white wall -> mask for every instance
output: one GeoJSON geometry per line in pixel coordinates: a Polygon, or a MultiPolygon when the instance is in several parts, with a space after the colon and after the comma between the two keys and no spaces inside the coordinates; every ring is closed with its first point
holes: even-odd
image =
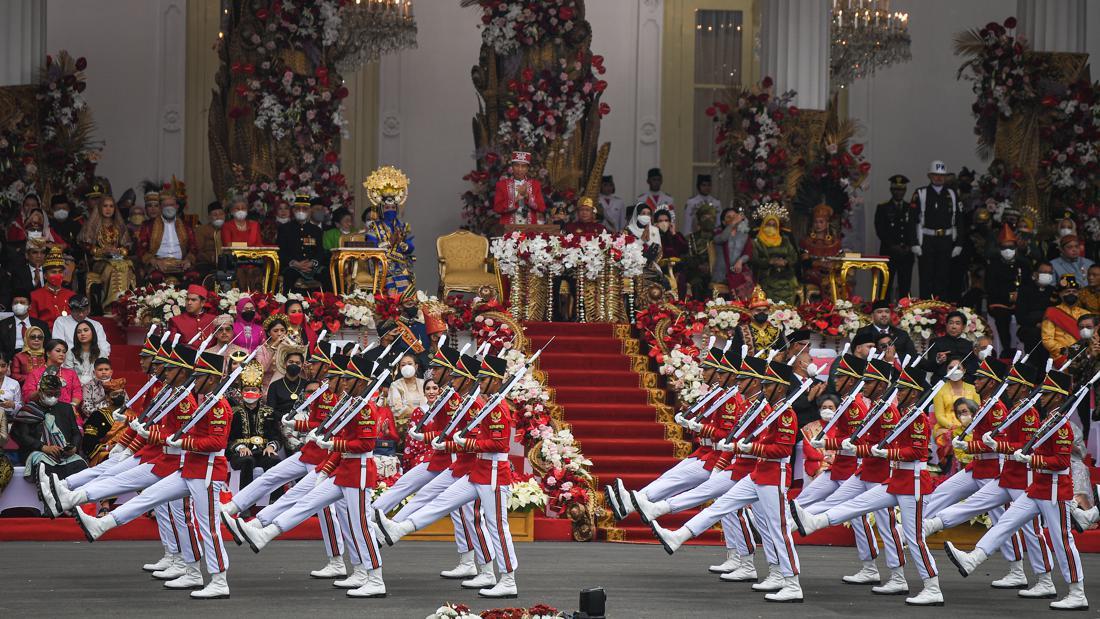
{"type": "Polygon", "coordinates": [[[88,60],[86,98],[97,126],[95,137],[105,142],[104,155],[98,166],[98,173],[110,179],[116,196],[129,187],[136,188],[143,179],[169,178],[173,173],[183,176],[183,98],[185,71],[184,31],[185,25],[184,0],[119,0],[90,2],[86,0],[48,0],[47,5],[47,51],[52,54],[66,48],[74,57],[85,56],[88,60]]]}

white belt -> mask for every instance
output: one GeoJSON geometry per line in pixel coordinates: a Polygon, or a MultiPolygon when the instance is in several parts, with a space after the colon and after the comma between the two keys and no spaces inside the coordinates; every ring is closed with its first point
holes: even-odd
{"type": "Polygon", "coordinates": [[[703,438],[705,439],[700,439],[699,442],[701,446],[709,447],[713,447],[715,445],[715,441],[712,439],[707,439],[703,438]]]}
{"type": "Polygon", "coordinates": [[[790,463],[790,457],[785,457],[783,458],[774,459],[760,458],[757,459],[763,462],[774,462],[784,464],[790,463]]]}
{"type": "MultiPolygon", "coordinates": [[[[205,478],[205,486],[210,487],[212,479],[212,474],[214,462],[217,457],[224,455],[224,450],[213,452],[193,452],[202,455],[206,455],[208,459],[205,478]]],[[[181,464],[182,462],[182,456],[181,458],[181,464]]]]}
{"type": "Polygon", "coordinates": [[[755,455],[747,454],[737,454],[735,459],[757,460],[757,458],[755,455]]]}
{"type": "Polygon", "coordinates": [[[927,469],[927,463],[923,461],[917,461],[915,462],[894,462],[892,466],[896,469],[906,470],[921,471],[927,469]]]}
{"type": "Polygon", "coordinates": [[[477,455],[478,459],[494,461],[495,462],[502,462],[507,461],[509,454],[505,453],[478,453],[477,455]]]}
{"type": "Polygon", "coordinates": [[[178,447],[170,446],[163,446],[163,453],[170,455],[178,455],[182,453],[182,449],[178,447]]]}
{"type": "Polygon", "coordinates": [[[975,454],[974,459],[979,460],[997,460],[1001,458],[1001,454],[995,453],[978,453],[980,454],[975,454]]]}
{"type": "Polygon", "coordinates": [[[941,229],[921,228],[922,235],[927,236],[932,236],[941,237],[953,235],[956,227],[952,226],[947,228],[941,229]]]}
{"type": "Polygon", "coordinates": [[[843,448],[838,451],[839,455],[854,457],[856,456],[856,454],[855,450],[843,449],[843,448]]]}
{"type": "Polygon", "coordinates": [[[1053,475],[1068,475],[1071,473],[1071,469],[1067,468],[1067,469],[1058,470],[1044,469],[1034,469],[1034,472],[1039,473],[1053,475]]]}
{"type": "Polygon", "coordinates": [[[342,459],[368,459],[373,457],[373,451],[367,451],[369,452],[355,453],[342,453],[341,455],[342,459]]]}

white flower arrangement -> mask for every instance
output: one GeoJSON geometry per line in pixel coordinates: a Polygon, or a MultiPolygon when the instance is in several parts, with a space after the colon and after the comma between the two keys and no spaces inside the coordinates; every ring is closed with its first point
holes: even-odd
{"type": "Polygon", "coordinates": [[[612,235],[607,233],[582,239],[578,245],[574,236],[550,237],[514,232],[494,239],[490,243],[490,250],[501,273],[509,277],[516,277],[521,266],[528,268],[533,275],[557,275],[570,270],[583,269],[584,278],[595,279],[601,275],[612,252],[619,254],[618,262],[626,278],[640,275],[645,264],[641,242],[626,235],[612,235]]]}
{"type": "Polygon", "coordinates": [[[834,303],[834,311],[843,318],[843,322],[838,329],[838,334],[842,337],[850,337],[864,325],[864,321],[860,316],[853,303],[848,300],[839,300],[834,303]]]}
{"type": "Polygon", "coordinates": [[[537,430],[538,436],[541,440],[541,454],[551,466],[551,468],[561,468],[573,472],[582,472],[586,468],[591,466],[592,462],[583,456],[577,447],[575,440],[570,430],[562,429],[555,432],[550,426],[542,425],[537,430]],[[565,463],[565,459],[569,459],[569,464],[565,463]]]}
{"type": "Polygon", "coordinates": [[[923,339],[928,340],[933,336],[933,328],[935,321],[929,310],[922,308],[912,308],[902,314],[899,320],[899,327],[912,335],[918,336],[923,339]]]}
{"type": "Polygon", "coordinates": [[[659,373],[667,377],[670,385],[677,393],[682,403],[691,404],[707,391],[707,386],[703,384],[702,375],[702,368],[695,357],[684,352],[681,346],[677,345],[664,357],[664,361],[659,368],[659,373]]]}
{"type": "Polygon", "coordinates": [[[530,511],[547,506],[548,497],[542,489],[537,479],[532,478],[525,481],[511,484],[511,494],[508,507],[510,511],[521,512],[530,511]]]}
{"type": "Polygon", "coordinates": [[[974,340],[986,335],[985,325],[978,316],[969,308],[962,306],[955,308],[966,317],[966,323],[963,334],[967,338],[974,340]]]}
{"type": "Polygon", "coordinates": [[[434,613],[424,619],[480,619],[480,615],[469,612],[463,607],[460,609],[456,607],[458,605],[446,604],[437,609],[434,613]]]}
{"type": "Polygon", "coordinates": [[[714,332],[724,333],[737,327],[740,323],[742,317],[740,311],[728,309],[718,309],[729,304],[721,299],[712,299],[707,301],[705,310],[696,315],[696,319],[706,320],[708,329],[714,332]]]}
{"type": "Polygon", "coordinates": [[[800,315],[794,307],[781,303],[777,304],[773,303],[771,312],[767,320],[772,324],[788,333],[802,328],[804,323],[800,315]]]}

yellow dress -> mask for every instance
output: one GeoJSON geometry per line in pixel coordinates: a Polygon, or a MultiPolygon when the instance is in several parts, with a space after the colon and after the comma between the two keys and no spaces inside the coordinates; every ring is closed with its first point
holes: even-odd
{"type": "MultiPolygon", "coordinates": [[[[949,433],[960,424],[954,412],[954,405],[957,399],[964,398],[972,400],[980,405],[980,397],[972,384],[962,381],[955,383],[948,382],[942,387],[933,400],[933,404],[936,422],[933,433],[934,437],[944,433],[949,433]],[[959,392],[954,391],[956,386],[960,387],[959,392]]],[[[950,441],[950,435],[946,439],[950,441]]]]}
{"type": "Polygon", "coordinates": [[[121,230],[111,222],[103,224],[95,244],[88,248],[91,260],[91,271],[86,282],[89,288],[94,284],[101,284],[103,293],[102,306],[108,309],[127,290],[137,286],[133,265],[127,257],[128,249],[120,246],[121,230]]]}

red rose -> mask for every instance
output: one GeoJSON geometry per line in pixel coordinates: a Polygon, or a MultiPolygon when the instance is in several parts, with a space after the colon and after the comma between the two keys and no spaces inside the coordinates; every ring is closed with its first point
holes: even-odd
{"type": "Polygon", "coordinates": [[[773,80],[769,75],[763,78],[761,84],[762,88],[766,89],[771,88],[774,84],[773,80]]]}
{"type": "Polygon", "coordinates": [[[514,107],[509,107],[506,112],[506,117],[510,120],[517,120],[520,116],[520,112],[518,108],[514,107]]]}
{"type": "Polygon", "coordinates": [[[1058,99],[1052,95],[1048,95],[1041,100],[1042,104],[1047,107],[1051,108],[1056,107],[1059,103],[1058,99]]]}
{"type": "Polygon", "coordinates": [[[339,155],[334,151],[330,151],[325,154],[324,159],[325,163],[337,163],[339,160],[339,155]]]}
{"type": "Polygon", "coordinates": [[[336,91],[335,96],[337,99],[341,99],[346,98],[349,94],[349,90],[345,87],[342,86],[336,91]]]}
{"type": "Polygon", "coordinates": [[[574,9],[566,6],[560,8],[558,12],[559,18],[566,21],[572,20],[575,15],[574,9]]]}
{"type": "Polygon", "coordinates": [[[523,82],[528,83],[534,80],[535,74],[534,70],[532,68],[528,67],[522,70],[521,75],[523,82]]]}
{"type": "Polygon", "coordinates": [[[81,57],[76,60],[75,66],[78,71],[83,71],[87,66],[87,61],[85,57],[81,57]]]}
{"type": "Polygon", "coordinates": [[[485,156],[485,161],[487,165],[492,166],[499,161],[499,156],[494,152],[488,152],[485,156]]]}
{"type": "Polygon", "coordinates": [[[264,21],[268,18],[269,14],[266,8],[260,8],[255,14],[259,20],[264,21]]]}
{"type": "Polygon", "coordinates": [[[607,82],[603,80],[598,80],[595,84],[593,88],[597,92],[601,93],[605,91],[607,87],[607,82]]]}
{"type": "Polygon", "coordinates": [[[609,114],[611,110],[609,104],[605,103],[600,103],[599,108],[599,113],[601,117],[605,116],[609,114]]]}
{"type": "Polygon", "coordinates": [[[859,170],[862,175],[867,175],[871,168],[871,164],[868,162],[862,162],[859,166],[859,170]]]}
{"type": "Polygon", "coordinates": [[[1008,17],[1004,22],[1005,28],[1012,29],[1016,28],[1017,24],[1017,19],[1014,17],[1008,17]]]}
{"type": "Polygon", "coordinates": [[[861,155],[864,149],[864,145],[858,143],[852,145],[850,149],[852,154],[858,157],[861,155]]]}

